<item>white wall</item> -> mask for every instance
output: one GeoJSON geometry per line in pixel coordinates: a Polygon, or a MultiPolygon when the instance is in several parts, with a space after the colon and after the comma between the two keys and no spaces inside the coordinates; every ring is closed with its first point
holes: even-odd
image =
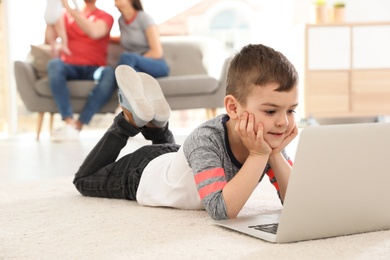
{"type": "MultiPolygon", "coordinates": [[[[255,35],[256,39],[261,40],[278,49],[288,53],[292,52],[289,47],[292,37],[292,28],[293,24],[310,22],[310,6],[314,0],[250,0],[261,4],[263,9],[262,12],[263,16],[256,18],[259,28],[263,35],[255,35]]],[[[45,24],[43,16],[47,0],[6,0],[8,7],[9,20],[8,25],[10,34],[9,39],[10,52],[11,60],[24,59],[29,49],[29,45],[42,43],[44,34],[45,24]]],[[[346,20],[349,22],[364,21],[362,22],[379,21],[390,21],[390,0],[346,0],[346,20]]],[[[172,15],[173,10],[172,5],[177,7],[178,12],[201,1],[199,0],[188,0],[184,1],[170,0],[143,0],[145,9],[159,22],[164,21],[169,13],[172,15]]],[[[117,16],[118,12],[114,5],[114,0],[97,0],[98,6],[117,16]]],[[[328,1],[329,6],[335,1],[328,1]]],[[[113,31],[118,30],[115,24],[113,31]]]]}
{"type": "MultiPolygon", "coordinates": [[[[8,5],[8,25],[10,33],[9,40],[11,48],[10,50],[11,60],[17,60],[24,59],[30,48],[29,44],[38,44],[42,43],[44,38],[45,22],[43,18],[47,0],[3,0],[8,5]]],[[[142,1],[144,7],[153,17],[157,23],[161,23],[174,15],[178,12],[182,11],[202,1],[202,0],[146,0],[142,1]]],[[[119,12],[114,4],[114,0],[97,0],[97,6],[110,13],[115,17],[115,23],[112,30],[113,35],[119,34],[116,18],[119,17],[119,12]]],[[[79,4],[81,7],[83,0],[76,0],[79,4]]]]}
{"type": "MultiPolygon", "coordinates": [[[[261,16],[256,18],[258,33],[254,32],[253,41],[260,42],[269,45],[282,52],[295,63],[299,64],[302,51],[300,48],[303,46],[300,38],[295,35],[297,24],[306,23],[310,21],[310,8],[313,0],[246,0],[256,3],[260,3],[262,7],[261,16]]],[[[24,60],[30,49],[30,44],[39,44],[43,42],[44,36],[45,24],[43,16],[47,0],[3,0],[7,9],[8,22],[8,26],[9,65],[12,71],[14,60],[24,60]]],[[[390,21],[390,0],[346,0],[346,22],[359,22],[390,21]]],[[[162,22],[174,14],[174,6],[179,12],[196,4],[202,0],[143,0],[144,8],[155,18],[158,23],[162,22]]],[[[114,5],[114,0],[98,0],[97,5],[117,17],[119,13],[114,5]]],[[[16,93],[15,83],[13,81],[10,87],[10,93],[16,93]]],[[[16,101],[13,101],[14,107],[12,114],[15,115],[16,107],[16,101]]],[[[113,28],[113,32],[118,31],[116,23],[113,28]]],[[[329,6],[335,1],[328,1],[329,6]]]]}

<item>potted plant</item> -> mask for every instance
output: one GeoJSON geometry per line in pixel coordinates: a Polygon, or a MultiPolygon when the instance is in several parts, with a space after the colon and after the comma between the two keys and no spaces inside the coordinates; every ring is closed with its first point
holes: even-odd
{"type": "Polygon", "coordinates": [[[315,23],[323,23],[327,22],[327,5],[326,0],[316,0],[313,4],[314,9],[315,23]]]}
{"type": "Polygon", "coordinates": [[[331,21],[335,23],[341,23],[345,21],[345,2],[341,1],[337,1],[333,4],[332,13],[331,11],[332,16],[331,21]]]}
{"type": "Polygon", "coordinates": [[[345,3],[341,1],[338,1],[334,3],[333,7],[336,8],[345,8],[345,3]]]}

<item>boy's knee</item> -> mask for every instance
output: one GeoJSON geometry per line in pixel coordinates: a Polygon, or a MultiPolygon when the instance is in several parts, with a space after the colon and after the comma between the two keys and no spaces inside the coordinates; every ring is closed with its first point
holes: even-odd
{"type": "Polygon", "coordinates": [[[73,181],[73,183],[75,187],[79,192],[81,194],[85,196],[87,196],[82,187],[83,185],[83,180],[81,178],[75,177],[73,181]]]}
{"type": "Polygon", "coordinates": [[[79,186],[80,179],[76,177],[75,177],[73,181],[73,183],[76,189],[80,192],[80,188],[79,190],[80,184],[79,186]]]}

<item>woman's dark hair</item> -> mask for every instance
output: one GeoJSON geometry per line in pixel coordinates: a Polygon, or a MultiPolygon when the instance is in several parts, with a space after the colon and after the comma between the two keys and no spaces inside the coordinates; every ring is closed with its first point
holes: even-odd
{"type": "Polygon", "coordinates": [[[141,0],[131,0],[132,4],[134,8],[135,9],[139,11],[143,10],[143,6],[142,5],[141,0]]]}

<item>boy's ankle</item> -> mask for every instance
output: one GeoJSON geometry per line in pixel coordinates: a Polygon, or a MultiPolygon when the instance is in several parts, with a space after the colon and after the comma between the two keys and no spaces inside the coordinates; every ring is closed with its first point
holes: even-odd
{"type": "Polygon", "coordinates": [[[123,112],[124,118],[135,127],[137,127],[138,128],[143,126],[139,126],[135,123],[131,112],[126,109],[127,108],[121,107],[123,112]]]}

